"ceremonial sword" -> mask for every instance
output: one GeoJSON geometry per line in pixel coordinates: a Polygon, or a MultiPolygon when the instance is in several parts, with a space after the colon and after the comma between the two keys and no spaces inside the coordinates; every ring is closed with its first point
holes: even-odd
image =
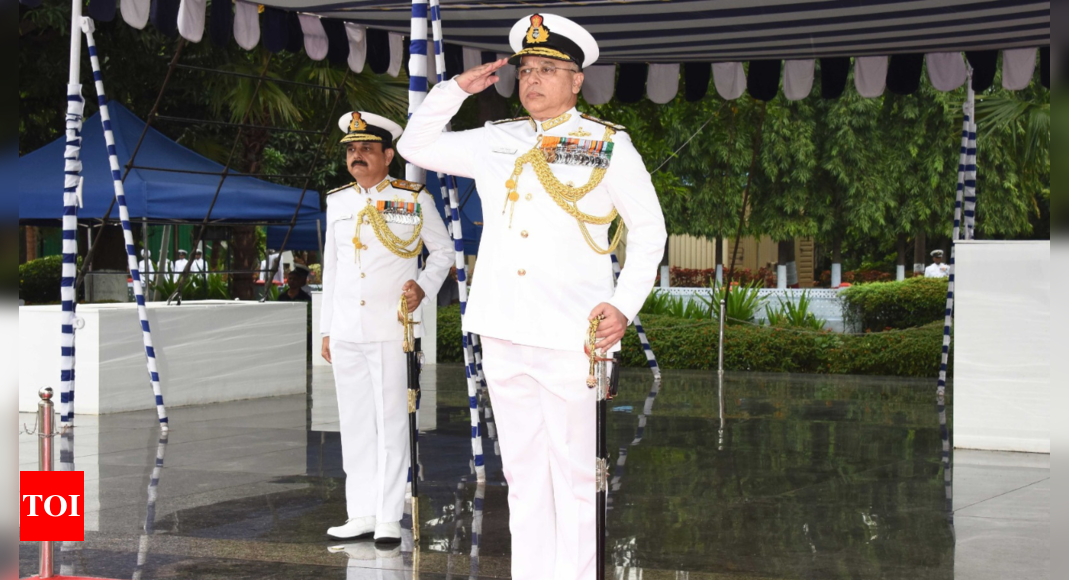
{"type": "Polygon", "coordinates": [[[596,580],[605,580],[605,564],[607,533],[607,498],[609,479],[609,462],[607,428],[608,401],[612,400],[618,392],[619,378],[620,354],[616,353],[611,359],[600,356],[596,348],[596,333],[602,318],[600,317],[590,322],[589,337],[590,372],[587,381],[588,388],[596,389],[596,536],[596,580]],[[613,363],[611,369],[607,366],[609,362],[613,363]]]}
{"type": "Polygon", "coordinates": [[[411,509],[413,541],[413,568],[414,574],[418,579],[419,563],[419,551],[420,539],[418,497],[418,433],[417,410],[420,391],[420,353],[416,343],[414,327],[418,323],[414,321],[408,307],[408,301],[406,295],[402,292],[398,313],[398,317],[404,328],[403,350],[406,354],[408,385],[408,404],[410,449],[411,509]]]}

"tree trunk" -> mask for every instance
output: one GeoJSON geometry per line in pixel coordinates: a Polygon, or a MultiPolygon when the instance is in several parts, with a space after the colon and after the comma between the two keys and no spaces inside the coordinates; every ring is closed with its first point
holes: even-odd
{"type": "Polygon", "coordinates": [[[831,284],[831,288],[838,288],[842,283],[842,238],[837,236],[833,239],[832,246],[831,284]]]}
{"type": "Polygon", "coordinates": [[[790,269],[791,265],[794,261],[794,241],[792,240],[778,242],[777,275],[777,288],[781,289],[785,289],[789,287],[791,283],[790,276],[790,269]]]}
{"type": "Polygon", "coordinates": [[[926,232],[922,230],[916,233],[914,248],[914,258],[913,271],[915,276],[919,276],[923,275],[927,258],[926,244],[927,244],[926,232]]]}
{"type": "Polygon", "coordinates": [[[718,284],[724,284],[724,247],[725,245],[723,235],[717,235],[715,242],[715,261],[716,279],[718,284]]]}
{"type": "Polygon", "coordinates": [[[21,250],[20,254],[20,264],[37,259],[38,233],[38,229],[33,226],[25,226],[24,246],[21,250]]]}
{"type": "MultiPolygon", "coordinates": [[[[232,267],[235,271],[245,271],[249,273],[231,275],[230,280],[232,297],[243,300],[252,300],[256,298],[255,283],[258,278],[254,272],[259,266],[258,238],[255,226],[237,226],[232,229],[232,242],[230,250],[232,267]]],[[[262,170],[264,151],[271,135],[266,130],[245,128],[243,135],[243,163],[246,173],[257,174],[262,170]]]]}
{"type": "Polygon", "coordinates": [[[907,237],[905,233],[899,233],[897,237],[897,257],[896,280],[901,281],[905,279],[905,270],[907,251],[907,237]]]}

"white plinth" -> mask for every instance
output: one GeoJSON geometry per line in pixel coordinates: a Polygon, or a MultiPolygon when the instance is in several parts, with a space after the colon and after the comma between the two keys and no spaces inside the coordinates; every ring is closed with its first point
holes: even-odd
{"type": "Polygon", "coordinates": [[[1053,402],[1050,384],[1051,342],[1050,277],[1050,242],[978,242],[959,242],[956,251],[954,398],[954,441],[957,448],[1042,453],[1050,453],[1050,418],[1053,402]]]}
{"type": "MultiPolygon", "coordinates": [[[[165,303],[149,303],[148,310],[165,404],[174,407],[306,393],[306,305],[299,303],[276,303],[204,301],[168,307],[165,303]]],[[[77,335],[75,413],[94,415],[155,408],[135,304],[79,305],[77,314],[86,323],[77,335]]],[[[60,371],[60,312],[58,306],[24,306],[19,308],[19,411],[35,412],[40,388],[48,386],[58,390],[60,371]]]]}

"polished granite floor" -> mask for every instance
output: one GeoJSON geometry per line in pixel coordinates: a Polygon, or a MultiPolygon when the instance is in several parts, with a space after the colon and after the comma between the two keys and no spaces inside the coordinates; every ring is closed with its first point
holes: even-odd
{"type": "MultiPolygon", "coordinates": [[[[768,580],[805,579],[998,580],[1049,578],[1050,457],[957,451],[949,456],[955,469],[945,470],[944,443],[932,381],[812,376],[729,374],[721,385],[708,373],[671,372],[657,385],[646,370],[626,370],[610,418],[610,447],[615,468],[610,501],[608,577],[620,580],[768,580]]],[[[379,552],[368,542],[340,546],[325,539],[324,530],[344,520],[343,484],[332,377],[317,370],[309,379],[309,395],[172,410],[169,436],[161,440],[152,412],[78,418],[78,427],[61,441],[61,468],[86,472],[87,541],[57,549],[57,571],[91,577],[189,580],[413,579],[410,537],[398,552],[379,552]]],[[[463,367],[442,365],[425,373],[421,431],[421,546],[418,577],[424,580],[509,578],[508,496],[492,441],[493,425],[486,425],[487,483],[478,486],[470,468],[470,417],[463,367]]],[[[19,435],[20,470],[36,469],[36,438],[19,435]]],[[[22,577],[36,572],[37,545],[21,543],[18,556],[22,577]]]]}

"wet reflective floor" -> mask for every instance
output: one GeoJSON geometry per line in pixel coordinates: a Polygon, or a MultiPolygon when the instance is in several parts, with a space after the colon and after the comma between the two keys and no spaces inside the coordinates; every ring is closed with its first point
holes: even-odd
{"type": "MultiPolygon", "coordinates": [[[[611,485],[607,577],[622,580],[878,579],[969,580],[1049,577],[1049,457],[960,451],[947,455],[932,381],[819,376],[728,374],[721,386],[710,373],[670,372],[656,385],[647,370],[626,370],[610,415],[611,485]]],[[[326,528],[343,523],[345,510],[336,404],[329,370],[310,377],[309,395],[171,410],[170,434],[161,440],[151,412],[80,418],[73,435],[61,439],[59,468],[86,472],[86,541],[57,548],[57,570],[61,574],[122,579],[334,579],[423,580],[509,578],[508,498],[493,440],[496,426],[484,424],[487,483],[477,484],[471,468],[470,414],[463,367],[442,365],[425,373],[421,420],[421,548],[415,556],[409,536],[398,551],[379,551],[369,542],[340,545],[325,538],[326,528]]],[[[20,470],[36,469],[36,438],[20,435],[20,470]]],[[[36,572],[37,545],[19,545],[20,573],[25,577],[36,572]]]]}

